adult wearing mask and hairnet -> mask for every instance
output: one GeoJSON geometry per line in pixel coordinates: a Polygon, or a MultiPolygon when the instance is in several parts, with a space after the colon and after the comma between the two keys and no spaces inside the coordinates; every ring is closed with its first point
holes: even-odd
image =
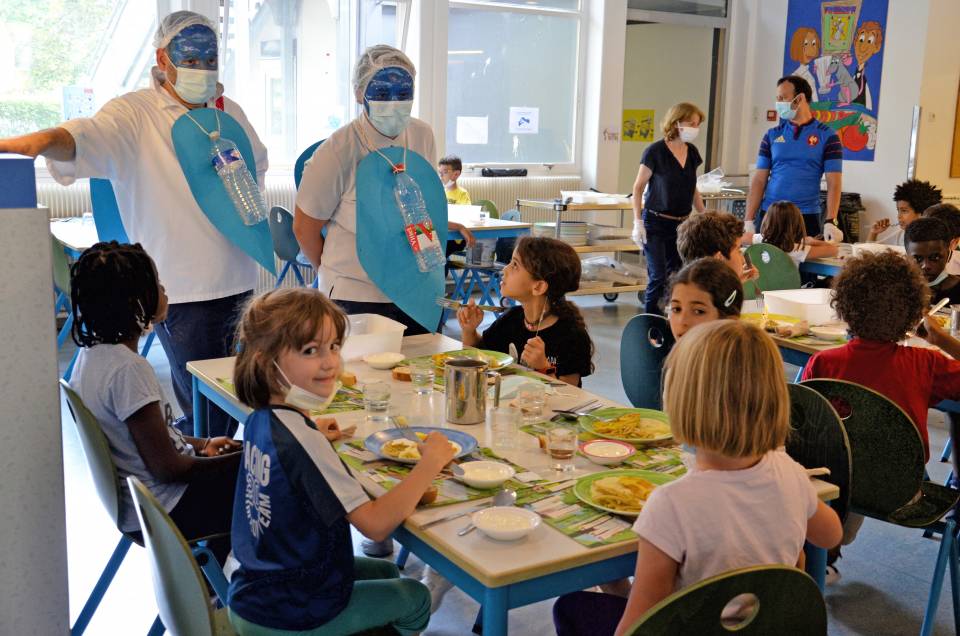
{"type": "MultiPolygon", "coordinates": [[[[407,56],[396,48],[384,44],[369,47],[360,57],[353,71],[353,87],[356,101],[364,107],[360,116],[336,131],[319,146],[304,169],[296,200],[294,231],[304,254],[319,271],[319,287],[348,314],[373,313],[393,319],[407,326],[405,336],[426,333],[425,329],[399,308],[373,283],[361,264],[357,252],[356,170],[360,161],[370,153],[389,146],[401,146],[418,153],[431,165],[436,165],[436,151],[433,131],[428,124],[410,115],[413,104],[415,68],[407,56]],[[324,228],[328,230],[325,239],[321,232],[324,228]]],[[[469,245],[474,239],[461,224],[450,223],[448,228],[462,232],[469,245]]]]}
{"type": "MultiPolygon", "coordinates": [[[[195,12],[179,11],[163,17],[154,37],[157,65],[152,70],[152,86],[111,99],[93,117],[73,119],[54,128],[0,141],[0,151],[45,157],[52,177],[65,186],[79,178],[96,177],[109,179],[114,187],[122,223],[131,242],[140,242],[153,259],[170,301],[167,321],[156,325],[156,332],[170,363],[175,395],[187,419],[184,426],[192,435],[192,401],[191,378],[185,367],[188,361],[228,356],[239,309],[257,283],[257,265],[253,259],[235,245],[212,224],[196,202],[178,160],[171,135],[174,122],[186,112],[200,108],[216,108],[232,116],[246,132],[255,155],[257,179],[262,188],[267,165],[267,151],[238,104],[222,96],[223,88],[218,82],[218,41],[214,24],[195,12]]],[[[210,436],[228,433],[229,418],[216,407],[210,411],[210,436]]]]}

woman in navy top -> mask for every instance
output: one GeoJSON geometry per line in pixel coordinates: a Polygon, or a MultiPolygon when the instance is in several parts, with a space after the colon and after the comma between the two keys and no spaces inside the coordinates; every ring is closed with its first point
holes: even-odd
{"type": "Polygon", "coordinates": [[[645,150],[633,189],[634,225],[633,240],[644,252],[647,261],[648,283],[644,300],[646,313],[662,314],[660,303],[669,276],[680,268],[681,260],[676,245],[678,225],[690,214],[692,207],[699,212],[705,211],[703,201],[696,189],[697,169],[703,162],[698,150],[691,142],[696,138],[705,115],[697,106],[690,103],[679,103],[670,108],[661,125],[665,138],[652,144],[645,150]]]}

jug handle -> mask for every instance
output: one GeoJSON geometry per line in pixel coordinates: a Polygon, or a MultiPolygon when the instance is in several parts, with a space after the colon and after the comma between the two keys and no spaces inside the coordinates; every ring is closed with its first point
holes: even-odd
{"type": "Polygon", "coordinates": [[[501,387],[501,374],[497,372],[493,371],[487,371],[485,376],[494,378],[494,408],[498,408],[500,403],[501,387]]]}

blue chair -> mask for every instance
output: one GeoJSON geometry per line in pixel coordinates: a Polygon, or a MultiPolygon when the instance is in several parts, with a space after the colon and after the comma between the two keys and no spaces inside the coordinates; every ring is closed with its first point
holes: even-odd
{"type": "Polygon", "coordinates": [[[300,251],[300,247],[293,231],[293,216],[289,211],[280,206],[274,206],[271,210],[269,216],[269,226],[275,254],[284,264],[274,288],[279,288],[288,272],[291,268],[298,282],[302,286],[306,285],[305,280],[300,271],[301,267],[312,270],[312,264],[305,260],[300,251]]]}
{"type": "Polygon", "coordinates": [[[313,155],[316,150],[325,140],[321,140],[309,146],[300,154],[295,163],[294,172],[295,185],[298,190],[302,179],[302,175],[305,165],[313,155]]]}
{"type": "MultiPolygon", "coordinates": [[[[61,379],[60,384],[70,408],[99,499],[119,531],[120,508],[119,477],[105,436],[96,418],[87,408],[77,393],[73,391],[65,380],[61,379]]],[[[121,536],[113,552],[71,630],[71,636],[79,636],[84,632],[134,541],[132,537],[120,530],[121,536]]],[[[226,605],[228,584],[218,563],[209,549],[201,545],[195,545],[193,552],[204,573],[223,604],[226,605]]],[[[163,625],[158,617],[151,628],[149,635],[162,634],[164,630],[163,625]]],[[[193,541],[197,544],[210,537],[201,537],[193,541]]]]}
{"type": "Polygon", "coordinates": [[[640,314],[633,317],[627,324],[622,334],[620,351],[621,379],[626,395],[634,407],[662,410],[662,366],[675,341],[666,318],[652,314],[640,314]]]}

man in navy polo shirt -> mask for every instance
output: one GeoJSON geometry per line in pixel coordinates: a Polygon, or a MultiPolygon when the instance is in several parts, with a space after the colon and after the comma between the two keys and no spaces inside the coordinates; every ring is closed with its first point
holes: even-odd
{"type": "Polygon", "coordinates": [[[757,169],[752,179],[746,207],[746,231],[751,234],[760,226],[766,209],[777,201],[786,200],[796,204],[803,214],[807,235],[813,237],[820,235],[822,229],[825,240],[839,242],[844,236],[836,225],[842,185],[842,146],[838,136],[832,129],[813,118],[809,104],[813,91],[806,80],[797,76],[785,76],[778,81],[776,106],[781,122],[766,132],[761,142],[757,162],[757,169]],[[822,174],[826,174],[827,198],[825,219],[821,227],[820,185],[822,174]]]}

